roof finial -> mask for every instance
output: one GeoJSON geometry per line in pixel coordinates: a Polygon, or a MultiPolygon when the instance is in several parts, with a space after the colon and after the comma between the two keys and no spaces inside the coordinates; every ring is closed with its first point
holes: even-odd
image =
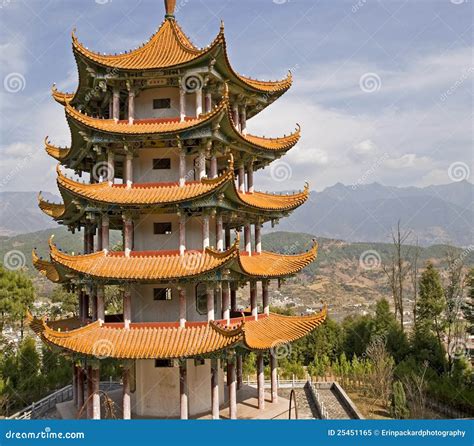
{"type": "Polygon", "coordinates": [[[165,6],[166,15],[165,16],[166,19],[174,19],[174,15],[176,3],[176,0],[164,0],[165,6]]]}

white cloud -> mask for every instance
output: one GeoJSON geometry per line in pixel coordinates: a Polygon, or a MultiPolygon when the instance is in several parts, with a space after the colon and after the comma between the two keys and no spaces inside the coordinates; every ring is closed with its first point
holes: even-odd
{"type": "MultiPolygon", "coordinates": [[[[354,183],[384,154],[384,162],[379,164],[370,181],[403,186],[420,183],[421,178],[432,179],[435,184],[446,183],[446,176],[429,173],[445,171],[445,166],[456,160],[470,158],[472,140],[471,105],[458,90],[444,102],[439,100],[441,92],[455,83],[469,61],[469,52],[465,49],[447,51],[442,55],[424,55],[417,60],[410,61],[403,68],[384,79],[380,98],[373,102],[374,96],[361,92],[358,84],[360,73],[374,71],[372,66],[359,63],[348,64],[332,77],[336,67],[332,64],[308,70],[300,69],[292,89],[279,100],[249,122],[250,131],[257,134],[282,135],[294,121],[301,122],[302,136],[299,146],[289,151],[284,160],[293,167],[293,174],[287,188],[298,188],[302,180],[309,180],[315,188],[320,189],[340,181],[347,184],[354,183]],[[362,100],[353,101],[356,96],[362,100]]],[[[257,186],[270,190],[282,186],[273,184],[269,175],[264,173],[257,176],[257,186]]],[[[461,88],[469,86],[468,81],[461,88]]]]}
{"type": "Polygon", "coordinates": [[[390,158],[384,161],[384,165],[392,169],[419,168],[431,164],[431,160],[427,157],[419,157],[415,154],[411,153],[412,154],[406,154],[401,156],[397,158],[390,158]]]}

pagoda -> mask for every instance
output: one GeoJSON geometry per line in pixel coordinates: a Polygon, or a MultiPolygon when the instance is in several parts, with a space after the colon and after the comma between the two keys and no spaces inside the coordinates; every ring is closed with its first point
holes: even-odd
{"type": "Polygon", "coordinates": [[[90,418],[101,419],[99,382],[101,360],[111,358],[121,366],[123,389],[121,412],[124,418],[186,418],[209,414],[216,420],[222,407],[229,407],[229,418],[237,418],[238,389],[242,386],[242,358],[251,351],[257,354],[258,408],[265,409],[264,376],[264,354],[269,356],[271,375],[271,402],[277,402],[277,349],[308,334],[325,320],[326,310],[307,316],[284,316],[270,312],[269,283],[293,276],[313,261],[317,254],[317,245],[299,254],[285,255],[262,250],[261,227],[266,222],[274,223],[308,200],[308,186],[298,193],[281,195],[254,190],[254,173],[284,155],[300,138],[300,128],[283,137],[269,138],[248,134],[246,122],[287,91],[292,83],[291,73],[282,81],[260,81],[238,74],[229,63],[223,24],[213,42],[201,50],[185,35],[175,19],[175,0],[165,0],[166,17],[157,31],[141,47],[121,54],[107,55],[88,50],[72,32],[72,44],[79,76],[78,88],[73,94],[60,92],[53,85],[52,96],[64,109],[71,133],[71,147],[57,147],[46,137],[45,150],[58,161],[57,184],[64,203],[51,203],[38,196],[41,210],[71,231],[83,231],[84,253],[64,253],[50,240],[50,258],[46,261],[33,252],[33,265],[50,280],[78,294],[78,317],[54,321],[28,316],[31,327],[44,342],[73,357],[73,403],[90,418]],[[123,294],[123,314],[106,314],[106,287],[117,286],[123,294]],[[248,305],[238,309],[237,290],[249,290],[248,305]],[[110,230],[121,231],[124,246],[111,246],[110,230]],[[87,180],[82,182],[63,172],[68,168],[87,180]]]}

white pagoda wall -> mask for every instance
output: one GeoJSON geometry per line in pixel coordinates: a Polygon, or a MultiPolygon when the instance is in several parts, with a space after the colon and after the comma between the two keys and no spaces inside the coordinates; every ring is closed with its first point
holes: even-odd
{"type": "MultiPolygon", "coordinates": [[[[179,182],[179,156],[177,148],[145,148],[140,150],[137,157],[133,159],[133,181],[136,183],[159,182],[179,182]],[[170,158],[171,169],[153,169],[153,158],[170,158]]],[[[194,156],[186,156],[186,181],[194,181],[194,156]]]]}
{"type": "MultiPolygon", "coordinates": [[[[169,118],[175,118],[180,116],[179,91],[179,87],[163,87],[159,88],[154,88],[143,90],[135,99],[135,119],[169,118]],[[153,109],[153,99],[163,99],[165,98],[170,98],[171,102],[171,108],[167,109],[153,109]]],[[[195,93],[187,93],[185,97],[185,115],[191,117],[195,117],[196,105],[195,103],[196,97],[195,93]]]]}
{"type": "MultiPolygon", "coordinates": [[[[139,219],[135,220],[134,241],[134,250],[139,251],[168,250],[179,250],[179,216],[170,214],[161,215],[155,214],[142,215],[139,219]],[[172,226],[172,234],[162,234],[158,235],[153,233],[154,222],[171,222],[172,226]]],[[[192,217],[186,219],[186,248],[189,250],[202,250],[202,221],[201,217],[192,217]]],[[[210,245],[216,247],[216,224],[214,218],[210,218],[210,245]]]]}
{"type": "MultiPolygon", "coordinates": [[[[132,396],[132,415],[142,417],[179,418],[180,413],[179,378],[179,367],[155,367],[155,360],[137,360],[136,365],[136,389],[132,396]]],[[[189,391],[189,415],[194,416],[211,411],[211,381],[210,360],[206,360],[204,365],[194,365],[194,360],[187,360],[187,375],[189,391]]],[[[219,396],[220,404],[224,404],[225,396],[224,372],[219,367],[219,396]]]]}
{"type": "MultiPolygon", "coordinates": [[[[166,287],[163,285],[139,285],[135,284],[132,288],[132,322],[179,322],[179,304],[178,293],[175,283],[169,286],[172,290],[172,300],[153,300],[154,288],[166,287]]],[[[185,285],[186,297],[186,319],[189,321],[207,321],[207,314],[199,314],[196,307],[196,285],[185,285]]],[[[215,319],[221,319],[221,301],[218,297],[215,309],[215,319]]]]}
{"type": "MultiPolygon", "coordinates": [[[[132,394],[132,412],[135,417],[179,418],[180,413],[179,376],[179,367],[155,367],[155,360],[137,360],[136,365],[136,390],[132,394]]],[[[179,250],[179,217],[174,215],[145,214],[134,220],[134,251],[179,250]],[[153,226],[154,222],[172,222],[172,234],[155,235],[153,226]]],[[[138,155],[133,161],[133,183],[179,182],[179,153],[177,148],[146,148],[138,151],[138,155]],[[170,158],[171,169],[153,169],[154,158],[170,158]]],[[[168,286],[172,289],[172,300],[154,301],[154,289],[167,286],[152,284],[134,284],[131,289],[132,322],[179,322],[179,299],[175,283],[168,286]]],[[[135,119],[143,119],[179,116],[179,88],[157,88],[142,91],[135,99],[135,119]],[[171,98],[171,109],[153,109],[153,99],[171,98]]],[[[211,379],[210,360],[206,360],[204,365],[195,365],[191,358],[187,363],[187,375],[189,391],[189,415],[193,416],[211,411],[211,379]]],[[[186,250],[202,250],[202,217],[193,217],[186,220],[186,250]]],[[[186,320],[191,321],[207,321],[207,314],[198,314],[196,306],[196,283],[185,285],[186,297],[186,320]]],[[[195,94],[186,94],[186,116],[195,116],[195,94]]],[[[194,181],[194,157],[186,156],[186,181],[194,181]]],[[[224,404],[225,396],[224,372],[219,368],[219,394],[220,404],[224,404]]],[[[210,218],[210,246],[216,246],[215,218],[210,218]]],[[[221,317],[221,302],[218,298],[215,313],[216,320],[221,317]]]]}

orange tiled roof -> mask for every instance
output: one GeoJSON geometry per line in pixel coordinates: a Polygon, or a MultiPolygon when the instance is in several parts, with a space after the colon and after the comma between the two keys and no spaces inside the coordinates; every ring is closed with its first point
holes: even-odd
{"type": "Polygon", "coordinates": [[[182,257],[178,251],[147,251],[139,252],[133,250],[129,258],[122,252],[107,252],[101,251],[90,254],[80,255],[72,255],[59,251],[50,238],[50,254],[52,262],[77,273],[87,275],[97,278],[106,278],[114,280],[139,280],[143,281],[164,280],[169,280],[196,276],[213,271],[228,263],[237,256],[236,244],[228,250],[223,252],[218,252],[209,248],[204,251],[187,251],[182,257]]]}
{"type": "Polygon", "coordinates": [[[57,170],[58,174],[57,182],[60,189],[64,189],[74,194],[93,201],[110,204],[131,205],[145,205],[177,203],[191,199],[199,198],[216,190],[221,186],[233,178],[233,172],[229,170],[222,175],[214,179],[203,179],[200,181],[189,182],[181,188],[178,183],[146,183],[132,186],[128,188],[124,185],[111,185],[107,182],[88,184],[77,182],[63,175],[58,166],[57,170]]]}
{"type": "Polygon", "coordinates": [[[326,308],[320,312],[310,316],[283,316],[275,314],[260,315],[258,320],[241,319],[235,328],[224,328],[225,321],[187,323],[185,327],[179,328],[177,324],[163,323],[132,323],[130,328],[126,329],[120,324],[102,324],[95,322],[79,328],[74,325],[70,331],[63,331],[68,326],[59,322],[47,323],[28,314],[28,321],[31,327],[45,342],[72,352],[93,356],[129,359],[173,359],[207,354],[242,344],[253,350],[267,350],[296,340],[308,334],[326,319],[326,308]],[[54,329],[59,327],[61,331],[54,329]]]}
{"type": "Polygon", "coordinates": [[[58,271],[52,263],[39,258],[34,249],[32,252],[32,262],[34,267],[43,275],[48,278],[51,282],[57,283],[61,281],[61,278],[58,271]]]}
{"type": "Polygon", "coordinates": [[[196,356],[218,351],[234,345],[240,340],[241,334],[239,330],[225,331],[215,329],[213,325],[207,323],[184,328],[164,326],[147,327],[126,329],[122,327],[102,326],[97,321],[69,332],[56,331],[50,327],[43,321],[30,316],[30,326],[45,342],[72,352],[101,357],[109,357],[127,359],[170,359],[196,356]]]}
{"type": "Polygon", "coordinates": [[[45,149],[48,154],[59,161],[61,161],[69,155],[70,149],[65,147],[64,148],[53,145],[48,139],[48,136],[46,136],[44,141],[45,145],[45,149]]]}
{"type": "Polygon", "coordinates": [[[110,133],[127,134],[139,134],[143,135],[150,134],[165,134],[189,129],[210,120],[226,108],[228,102],[226,96],[211,112],[202,114],[197,118],[187,119],[181,123],[180,118],[139,120],[130,125],[127,121],[116,121],[112,119],[105,119],[95,118],[82,113],[67,103],[65,107],[67,117],[92,129],[110,133]]]}
{"type": "Polygon", "coordinates": [[[235,189],[241,201],[247,205],[258,209],[271,210],[276,210],[281,211],[294,209],[304,203],[309,196],[309,185],[306,183],[304,190],[295,194],[282,195],[259,192],[258,191],[251,193],[248,192],[242,193],[235,189]]]}
{"type": "Polygon", "coordinates": [[[228,250],[221,253],[209,248],[204,251],[187,251],[184,255],[180,256],[178,251],[132,251],[129,258],[122,252],[107,252],[101,251],[90,254],[80,255],[73,255],[60,252],[50,239],[50,254],[53,265],[84,275],[113,280],[149,281],[181,279],[189,277],[194,277],[224,267],[236,268],[244,274],[253,278],[273,278],[289,276],[298,272],[315,260],[317,253],[316,243],[312,249],[304,253],[295,255],[285,255],[265,251],[259,254],[248,255],[244,252],[238,252],[237,247],[239,242],[238,237],[233,246],[228,250]]]}
{"type": "Polygon", "coordinates": [[[235,73],[241,81],[252,87],[257,90],[264,91],[268,93],[276,92],[280,92],[289,89],[292,83],[292,75],[290,71],[286,78],[281,80],[273,81],[263,81],[251,78],[235,73]]]}
{"type": "Polygon", "coordinates": [[[313,247],[308,251],[300,254],[292,255],[286,255],[265,251],[259,254],[252,253],[251,257],[242,252],[238,256],[240,267],[245,274],[254,277],[280,277],[294,274],[300,271],[311,263],[316,259],[318,245],[314,242],[313,247]]]}
{"type": "Polygon", "coordinates": [[[55,219],[59,219],[64,215],[65,211],[65,205],[61,203],[62,204],[51,203],[43,199],[41,192],[38,195],[38,204],[41,210],[47,215],[55,219]]]}
{"type": "Polygon", "coordinates": [[[242,327],[245,345],[252,350],[266,350],[295,341],[305,336],[323,323],[327,315],[327,311],[325,307],[322,311],[313,315],[303,316],[285,316],[277,314],[272,314],[266,318],[260,318],[257,320],[251,320],[244,322],[242,327]]]}
{"type": "MultiPolygon", "coordinates": [[[[66,106],[66,115],[74,121],[78,122],[92,129],[110,133],[129,134],[163,134],[185,130],[194,127],[212,119],[222,112],[226,111],[231,122],[229,101],[226,94],[220,104],[214,108],[214,110],[206,114],[201,114],[199,118],[190,118],[181,123],[179,118],[160,119],[136,120],[133,124],[129,124],[126,120],[116,122],[112,119],[103,119],[91,117],[80,112],[68,104],[66,106]]],[[[233,135],[245,143],[252,145],[262,150],[269,151],[284,151],[288,150],[296,144],[300,138],[300,127],[298,126],[295,132],[287,136],[272,138],[268,138],[249,134],[245,135],[237,131],[233,125],[231,125],[233,135]]],[[[58,148],[47,143],[46,149],[49,154],[55,158],[60,160],[67,156],[66,148],[58,148]]]]}
{"type": "Polygon", "coordinates": [[[270,138],[249,134],[243,134],[236,129],[232,114],[230,107],[227,107],[227,112],[228,128],[230,128],[234,136],[245,143],[258,147],[260,149],[268,151],[286,151],[293,147],[299,140],[301,136],[301,128],[298,123],[294,133],[283,136],[284,137],[270,138]]]}
{"type": "Polygon", "coordinates": [[[233,70],[229,60],[223,25],[213,42],[204,49],[197,48],[184,33],[174,18],[164,20],[157,32],[153,34],[149,41],[138,48],[118,55],[102,54],[91,51],[82,45],[78,40],[74,32],[72,36],[73,48],[75,52],[96,63],[106,67],[127,70],[153,70],[173,67],[189,63],[210,54],[213,50],[219,47],[224,55],[226,65],[231,74],[246,86],[259,92],[274,93],[286,91],[292,85],[292,76],[290,72],[284,80],[274,81],[263,81],[250,78],[239,74],[233,70]]]}
{"type": "Polygon", "coordinates": [[[254,145],[262,148],[268,150],[273,150],[277,151],[286,150],[294,146],[299,141],[300,137],[300,130],[299,125],[295,132],[287,136],[275,138],[269,138],[247,134],[245,135],[241,134],[244,139],[248,142],[254,145]]]}
{"type": "MultiPolygon", "coordinates": [[[[261,192],[247,193],[240,193],[235,186],[233,169],[229,168],[226,173],[214,179],[204,179],[200,181],[186,183],[184,187],[180,187],[178,183],[152,183],[136,184],[128,188],[124,185],[111,185],[107,182],[88,184],[75,181],[63,175],[58,166],[57,168],[58,176],[57,180],[59,188],[91,201],[110,204],[143,206],[148,205],[171,204],[198,198],[216,191],[227,183],[233,188],[235,194],[244,205],[263,210],[284,211],[294,209],[304,203],[309,195],[309,189],[306,184],[304,191],[289,195],[281,195],[261,192]]],[[[64,206],[40,201],[40,208],[47,214],[55,218],[64,210],[64,206]]]]}
{"type": "Polygon", "coordinates": [[[52,89],[51,88],[53,98],[59,103],[64,106],[72,100],[75,94],[76,93],[65,93],[58,91],[55,84],[53,84],[52,89]]]}
{"type": "MultiPolygon", "coordinates": [[[[78,40],[74,32],[72,36],[74,51],[103,66],[127,70],[141,70],[165,68],[183,64],[191,61],[209,51],[209,49],[200,49],[194,46],[184,33],[175,20],[164,20],[155,34],[153,34],[150,40],[137,49],[116,55],[109,55],[97,53],[89,50],[82,45],[78,40]]],[[[213,44],[214,46],[220,37],[218,36],[213,44]]]]}

